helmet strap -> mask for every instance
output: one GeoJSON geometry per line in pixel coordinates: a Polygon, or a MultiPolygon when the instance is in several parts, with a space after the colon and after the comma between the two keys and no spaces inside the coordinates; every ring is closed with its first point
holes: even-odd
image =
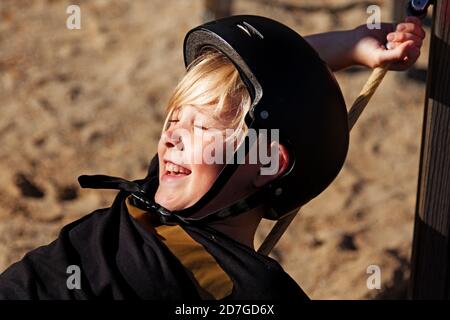
{"type": "Polygon", "coordinates": [[[232,217],[253,209],[262,204],[270,198],[271,184],[264,187],[252,194],[235,202],[228,206],[215,211],[199,218],[192,218],[184,217],[161,206],[152,200],[139,183],[121,178],[103,175],[83,175],[78,178],[80,186],[84,188],[107,189],[118,189],[130,193],[132,197],[132,204],[135,206],[152,214],[157,214],[161,223],[168,225],[179,224],[202,225],[223,220],[227,218],[232,217]]]}

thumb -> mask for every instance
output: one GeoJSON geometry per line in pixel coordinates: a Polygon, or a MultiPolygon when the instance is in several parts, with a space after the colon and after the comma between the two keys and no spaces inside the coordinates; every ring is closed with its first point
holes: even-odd
{"type": "Polygon", "coordinates": [[[383,50],[380,54],[379,59],[380,65],[383,65],[387,63],[394,62],[400,62],[404,60],[408,55],[408,51],[413,45],[414,47],[414,41],[410,40],[399,45],[393,49],[387,50],[389,49],[383,50]]]}

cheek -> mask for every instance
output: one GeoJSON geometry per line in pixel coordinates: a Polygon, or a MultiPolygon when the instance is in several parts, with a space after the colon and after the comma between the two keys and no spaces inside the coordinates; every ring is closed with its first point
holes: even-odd
{"type": "Polygon", "coordinates": [[[203,136],[195,135],[194,133],[192,144],[187,145],[187,146],[186,150],[190,153],[191,159],[191,163],[195,164],[196,166],[198,165],[201,167],[204,162],[204,155],[205,149],[208,145],[208,143],[203,136]]]}
{"type": "Polygon", "coordinates": [[[200,185],[203,192],[207,191],[213,184],[216,180],[224,165],[212,164],[214,165],[206,164],[198,164],[193,166],[193,171],[194,175],[193,177],[196,185],[200,190],[200,185]]]}
{"type": "Polygon", "coordinates": [[[157,150],[158,156],[161,160],[162,154],[162,150],[163,152],[162,145],[161,140],[160,140],[157,145],[157,150]]]}
{"type": "Polygon", "coordinates": [[[160,166],[159,167],[160,175],[161,177],[162,168],[161,164],[163,163],[164,146],[161,142],[161,139],[160,139],[157,146],[157,150],[158,158],[160,166]]]}
{"type": "MultiPolygon", "coordinates": [[[[229,147],[230,150],[227,150],[227,145],[224,136],[220,133],[206,133],[201,140],[197,140],[196,139],[192,149],[196,159],[201,159],[203,164],[204,163],[209,166],[213,166],[215,168],[209,168],[209,170],[214,171],[215,169],[216,172],[221,170],[226,162],[227,153],[233,155],[233,148],[229,147]]],[[[195,162],[199,164],[199,161],[195,162]]]]}

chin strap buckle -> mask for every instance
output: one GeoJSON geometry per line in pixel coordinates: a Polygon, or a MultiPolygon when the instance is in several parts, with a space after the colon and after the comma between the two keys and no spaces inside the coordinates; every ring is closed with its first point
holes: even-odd
{"type": "Polygon", "coordinates": [[[158,217],[161,223],[165,225],[174,225],[179,224],[178,217],[174,214],[168,210],[154,202],[146,199],[145,193],[141,190],[130,193],[134,199],[133,204],[139,208],[149,212],[149,214],[157,214],[158,217]]]}
{"type": "Polygon", "coordinates": [[[84,188],[105,189],[116,189],[128,192],[132,195],[133,205],[141,209],[146,211],[151,215],[157,218],[162,224],[173,225],[185,222],[182,218],[172,213],[168,210],[159,205],[150,199],[146,192],[141,187],[141,185],[134,181],[130,181],[122,178],[104,175],[83,175],[78,177],[79,185],[84,188]]]}

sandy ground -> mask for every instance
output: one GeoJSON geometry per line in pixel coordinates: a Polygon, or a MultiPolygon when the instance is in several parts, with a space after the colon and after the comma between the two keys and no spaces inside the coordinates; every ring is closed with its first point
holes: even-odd
{"type": "MultiPolygon", "coordinates": [[[[0,8],[0,272],[28,251],[53,240],[62,226],[100,207],[109,206],[116,191],[80,189],[76,180],[79,175],[100,173],[137,179],[145,175],[148,162],[154,154],[167,99],[183,73],[182,42],[185,32],[202,22],[202,2],[198,0],[71,1],[43,0],[1,0],[0,8]],[[81,30],[66,29],[66,9],[69,4],[80,4],[82,12],[81,30]]],[[[404,298],[408,279],[425,88],[424,82],[389,73],[368,108],[351,134],[351,145],[346,165],[332,185],[320,196],[304,207],[280,242],[273,254],[313,299],[347,299],[404,298]],[[369,290],[366,285],[367,269],[371,265],[380,266],[382,285],[380,290],[369,290]]],[[[306,0],[274,1],[236,0],[233,13],[248,13],[269,16],[285,23],[304,35],[331,30],[351,28],[366,22],[366,7],[373,3],[381,5],[383,21],[390,21],[392,1],[306,0]],[[279,6],[275,3],[289,3],[295,6],[279,6]]],[[[367,69],[351,69],[336,74],[348,105],[354,100],[370,73],[367,69]]],[[[256,236],[259,244],[271,224],[265,222],[256,236]]],[[[427,43],[417,66],[425,68],[428,54],[427,43]]]]}

